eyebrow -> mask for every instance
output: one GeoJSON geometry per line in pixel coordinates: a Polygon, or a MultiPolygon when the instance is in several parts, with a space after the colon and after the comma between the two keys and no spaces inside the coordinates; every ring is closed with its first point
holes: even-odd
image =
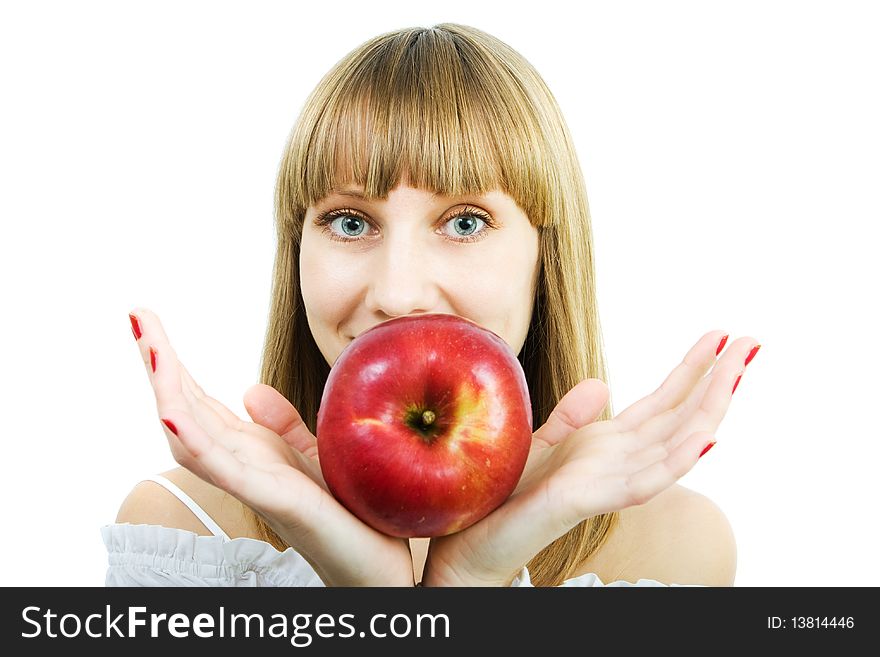
{"type": "MultiPolygon", "coordinates": [[[[365,200],[366,196],[360,188],[334,188],[336,187],[330,189],[330,193],[338,195],[352,197],[365,200]]],[[[433,199],[441,195],[439,192],[431,194],[433,199]]]]}
{"type": "Polygon", "coordinates": [[[362,199],[366,197],[361,190],[354,188],[345,188],[341,189],[333,188],[330,191],[331,193],[344,196],[348,196],[362,199]]]}

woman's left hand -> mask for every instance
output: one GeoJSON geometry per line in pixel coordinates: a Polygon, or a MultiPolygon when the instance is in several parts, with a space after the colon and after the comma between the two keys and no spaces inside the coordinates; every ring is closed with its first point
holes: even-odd
{"type": "Polygon", "coordinates": [[[477,523],[460,532],[431,540],[422,583],[426,586],[507,586],[533,556],[585,519],[649,501],[686,474],[714,441],[714,435],[728,408],[733,390],[745,368],[745,360],[757,341],[749,336],[735,340],[718,360],[716,352],[724,331],[713,331],[703,336],[655,392],[640,400],[610,420],[595,422],[608,400],[608,387],[598,379],[588,379],[578,384],[562,398],[544,425],[533,434],[532,447],[519,485],[505,503],[477,523]]]}

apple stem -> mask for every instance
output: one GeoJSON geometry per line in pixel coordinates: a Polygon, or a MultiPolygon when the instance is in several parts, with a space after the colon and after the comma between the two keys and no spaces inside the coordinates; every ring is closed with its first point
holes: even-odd
{"type": "Polygon", "coordinates": [[[431,410],[427,410],[422,413],[422,422],[425,427],[429,426],[435,421],[436,417],[435,413],[431,410]]]}

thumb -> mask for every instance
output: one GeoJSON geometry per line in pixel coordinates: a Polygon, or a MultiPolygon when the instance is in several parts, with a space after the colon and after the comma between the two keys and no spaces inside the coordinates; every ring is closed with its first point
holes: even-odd
{"type": "Polygon", "coordinates": [[[533,442],[548,447],[558,444],[574,431],[583,427],[595,421],[607,404],[609,397],[609,390],[607,385],[599,379],[592,378],[581,381],[562,397],[544,424],[533,435],[533,442]]]}
{"type": "Polygon", "coordinates": [[[309,430],[295,407],[279,392],[271,386],[261,383],[253,386],[244,393],[244,406],[254,423],[261,425],[278,434],[292,447],[308,457],[313,457],[317,454],[316,438],[309,430]]]}

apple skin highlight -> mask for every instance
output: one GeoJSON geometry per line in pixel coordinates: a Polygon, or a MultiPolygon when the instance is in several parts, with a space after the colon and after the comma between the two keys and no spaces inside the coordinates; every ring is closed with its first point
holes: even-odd
{"type": "Polygon", "coordinates": [[[528,457],[532,435],[532,415],[528,388],[522,367],[510,347],[499,336],[469,320],[450,314],[428,314],[393,318],[362,333],[345,348],[332,367],[325,386],[317,418],[318,457],[324,479],[333,496],[365,523],[388,535],[405,538],[443,536],[470,527],[504,502],[516,487],[528,457]]]}

